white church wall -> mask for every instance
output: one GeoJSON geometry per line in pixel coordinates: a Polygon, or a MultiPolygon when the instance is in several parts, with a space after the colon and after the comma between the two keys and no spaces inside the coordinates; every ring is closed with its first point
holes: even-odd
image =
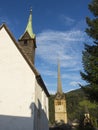
{"type": "Polygon", "coordinates": [[[37,122],[33,124],[35,124],[35,128],[33,129],[38,130],[49,130],[48,122],[48,118],[47,113],[49,113],[45,111],[45,107],[47,109],[48,108],[48,104],[46,104],[46,101],[45,103],[47,97],[44,91],[38,83],[36,81],[36,86],[35,90],[36,100],[35,101],[36,107],[35,120],[36,118],[35,122],[37,122]]]}
{"type": "Polygon", "coordinates": [[[4,28],[3,27],[0,31],[0,129],[3,130],[13,130],[14,127],[14,130],[33,130],[33,121],[34,123],[32,112],[31,104],[34,103],[35,87],[35,76],[33,72],[26,62],[21,54],[4,28]]]}
{"type": "Polygon", "coordinates": [[[46,130],[44,129],[47,128],[47,130],[49,129],[48,124],[49,117],[48,116],[48,110],[49,112],[48,107],[48,98],[46,94],[45,95],[44,91],[42,91],[42,98],[43,96],[42,105],[43,105],[42,108],[43,112],[43,116],[41,118],[42,129],[46,130]],[[44,119],[44,123],[43,121],[44,119]]]}

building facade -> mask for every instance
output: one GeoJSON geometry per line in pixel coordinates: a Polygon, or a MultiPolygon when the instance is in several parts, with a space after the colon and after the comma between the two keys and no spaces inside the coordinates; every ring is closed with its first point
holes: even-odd
{"type": "Polygon", "coordinates": [[[58,123],[63,123],[67,124],[67,113],[66,104],[66,100],[65,95],[62,90],[62,86],[60,72],[60,63],[58,63],[58,81],[57,92],[55,96],[54,102],[55,114],[55,121],[58,123]]]}
{"type": "Polygon", "coordinates": [[[19,41],[16,41],[14,37],[8,28],[6,24],[2,24],[0,28],[0,130],[47,130],[49,129],[48,124],[48,99],[49,95],[48,91],[40,74],[35,67],[34,63],[36,44],[36,37],[32,29],[32,11],[30,11],[30,14],[25,32],[23,34],[19,39],[19,41]]]}

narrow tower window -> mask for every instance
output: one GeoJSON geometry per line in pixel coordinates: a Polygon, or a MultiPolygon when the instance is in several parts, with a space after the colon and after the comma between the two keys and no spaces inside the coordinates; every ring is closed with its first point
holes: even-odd
{"type": "Polygon", "coordinates": [[[24,45],[27,45],[27,40],[24,40],[24,45]]]}

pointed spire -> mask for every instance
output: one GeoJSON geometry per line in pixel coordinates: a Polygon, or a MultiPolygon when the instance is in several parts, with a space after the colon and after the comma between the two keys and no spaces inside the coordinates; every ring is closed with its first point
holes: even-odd
{"type": "Polygon", "coordinates": [[[62,89],[61,77],[60,70],[60,61],[58,59],[58,80],[57,89],[57,93],[62,94],[63,94],[62,89]]]}
{"type": "Polygon", "coordinates": [[[32,7],[30,10],[30,13],[27,25],[25,32],[28,32],[31,37],[31,38],[35,38],[35,34],[33,33],[32,22],[32,7]]]}

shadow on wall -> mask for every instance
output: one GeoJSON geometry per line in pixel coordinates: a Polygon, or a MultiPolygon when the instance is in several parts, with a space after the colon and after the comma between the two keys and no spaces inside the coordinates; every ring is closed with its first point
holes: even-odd
{"type": "Polygon", "coordinates": [[[33,129],[33,121],[32,123],[33,120],[27,117],[22,117],[12,116],[0,115],[0,129],[3,130],[18,130],[25,129],[23,130],[31,129],[29,130],[33,129]]]}
{"type": "Polygon", "coordinates": [[[38,99],[38,107],[35,107],[37,106],[33,103],[32,102],[30,106],[31,112],[31,117],[25,117],[25,114],[24,117],[20,117],[12,115],[0,115],[0,130],[46,130],[50,129],[48,127],[48,120],[46,115],[43,109],[42,108],[40,101],[38,99]]]}

